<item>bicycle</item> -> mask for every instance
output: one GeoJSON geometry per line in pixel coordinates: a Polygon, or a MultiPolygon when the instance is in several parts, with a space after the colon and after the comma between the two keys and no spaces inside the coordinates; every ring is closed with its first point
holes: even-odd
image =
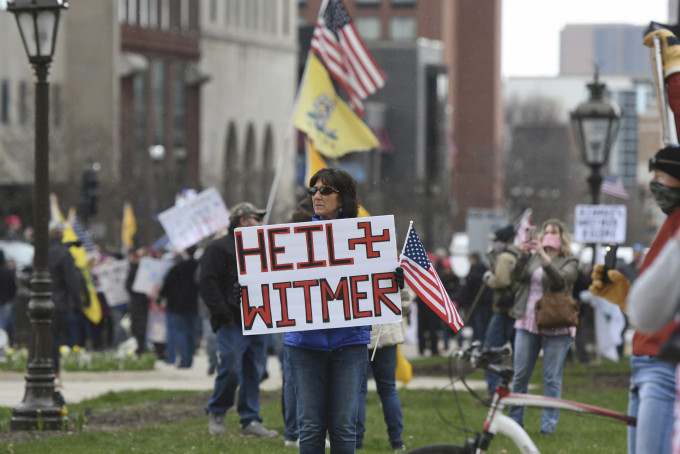
{"type": "Polygon", "coordinates": [[[522,454],[535,454],[540,452],[524,428],[502,412],[507,406],[521,406],[537,408],[554,408],[597,415],[622,421],[631,426],[636,426],[636,418],[606,409],[578,402],[532,394],[511,393],[509,388],[513,375],[513,368],[499,363],[502,357],[510,355],[510,348],[503,347],[482,348],[479,341],[475,341],[468,347],[457,352],[459,374],[464,387],[478,400],[483,401],[465,381],[465,375],[462,371],[461,362],[470,363],[466,371],[481,369],[497,375],[501,378],[501,382],[496,388],[489,404],[489,409],[481,432],[472,432],[476,435],[467,441],[465,445],[438,444],[420,447],[409,451],[410,454],[483,454],[487,452],[491,442],[496,434],[504,435],[512,440],[522,454]]]}

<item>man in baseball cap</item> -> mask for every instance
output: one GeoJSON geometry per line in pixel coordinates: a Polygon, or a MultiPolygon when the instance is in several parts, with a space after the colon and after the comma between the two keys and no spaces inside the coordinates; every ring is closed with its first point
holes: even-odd
{"type": "Polygon", "coordinates": [[[239,222],[240,218],[245,217],[256,217],[259,222],[262,222],[263,217],[266,213],[265,209],[256,208],[252,203],[248,202],[243,202],[238,204],[233,207],[230,213],[230,226],[233,228],[239,227],[239,222]]]}

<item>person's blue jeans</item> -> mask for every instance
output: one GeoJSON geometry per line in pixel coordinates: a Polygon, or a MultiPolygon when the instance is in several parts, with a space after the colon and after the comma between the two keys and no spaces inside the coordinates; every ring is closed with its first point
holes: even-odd
{"type": "Polygon", "coordinates": [[[209,366],[216,368],[218,364],[217,345],[216,336],[212,329],[210,322],[210,317],[206,317],[202,319],[202,335],[205,341],[206,354],[208,358],[209,366]]]}
{"type": "Polygon", "coordinates": [[[194,314],[175,313],[168,311],[166,313],[167,338],[166,343],[166,363],[175,364],[176,360],[176,353],[179,352],[180,358],[179,367],[184,368],[188,368],[192,366],[197,334],[198,315],[194,314]]]}
{"type": "Polygon", "coordinates": [[[14,332],[14,306],[13,301],[10,301],[0,305],[0,328],[6,332],[8,336],[8,346],[13,346],[14,332]]]}
{"type": "Polygon", "coordinates": [[[375,354],[374,360],[370,361],[373,350],[369,350],[368,356],[370,365],[368,365],[362,382],[357,421],[357,446],[363,445],[365,429],[367,385],[369,372],[372,372],[380,399],[384,418],[387,428],[387,432],[390,443],[403,443],[402,434],[403,430],[401,405],[395,382],[395,376],[397,353],[397,345],[378,348],[375,354]]]}
{"type": "Polygon", "coordinates": [[[283,390],[283,398],[284,434],[285,440],[298,440],[299,436],[299,431],[298,422],[299,414],[297,405],[294,379],[292,373],[288,350],[292,347],[284,346],[282,354],[283,390]]]}
{"type": "MultiPolygon", "coordinates": [[[[484,347],[502,347],[508,340],[514,346],[514,338],[515,334],[514,323],[516,321],[505,312],[498,312],[493,314],[491,318],[485,334],[484,343],[484,347]]],[[[500,382],[500,378],[498,375],[485,371],[487,386],[489,395],[493,394],[496,387],[500,382]]]]}
{"type": "Polygon", "coordinates": [[[300,454],[317,454],[325,451],[325,436],[328,431],[333,454],[350,454],[355,452],[357,415],[360,390],[367,363],[367,345],[350,345],[335,350],[327,351],[319,351],[294,347],[288,347],[289,359],[296,390],[299,417],[299,428],[300,454]]]}
{"type": "MultiPolygon", "coordinates": [[[[543,370],[544,396],[556,398],[561,398],[562,380],[563,367],[571,340],[570,335],[548,336],[541,336],[519,328],[515,333],[514,352],[514,375],[512,387],[512,393],[527,393],[530,379],[540,351],[543,348],[543,370]]],[[[543,408],[540,429],[544,433],[554,433],[559,417],[559,409],[543,408]]],[[[523,425],[525,407],[521,406],[510,407],[509,416],[519,424],[523,425]]]]}
{"type": "Polygon", "coordinates": [[[671,440],[674,422],[675,382],[675,365],[650,356],[633,355],[630,360],[631,368],[631,382],[629,396],[628,414],[637,418],[637,427],[628,426],[628,453],[633,454],[667,454],[671,452],[671,440]]]}
{"type": "Polygon", "coordinates": [[[217,375],[215,380],[213,393],[205,409],[206,413],[222,415],[234,404],[235,394],[237,387],[239,388],[237,410],[240,417],[240,423],[244,427],[254,420],[261,422],[259,398],[259,386],[263,371],[263,358],[265,354],[265,344],[262,336],[255,335],[243,336],[240,323],[222,327],[216,332],[217,345],[220,356],[217,375]]]}

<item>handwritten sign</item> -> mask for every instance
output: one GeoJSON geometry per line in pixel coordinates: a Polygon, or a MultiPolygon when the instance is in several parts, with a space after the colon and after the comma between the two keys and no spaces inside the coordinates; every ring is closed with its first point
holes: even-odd
{"type": "Polygon", "coordinates": [[[624,243],[626,238],[626,227],[627,211],[625,205],[577,205],[575,208],[575,221],[574,236],[577,241],[588,243],[602,243],[607,242],[624,243]]]}
{"type": "Polygon", "coordinates": [[[183,250],[197,243],[204,238],[208,237],[229,225],[229,213],[218,191],[214,188],[210,188],[203,191],[196,196],[187,200],[182,204],[173,207],[159,214],[158,218],[173,246],[179,251],[183,250]]]}
{"type": "Polygon", "coordinates": [[[146,294],[151,295],[160,288],[169,269],[173,266],[174,262],[167,260],[157,259],[146,257],[142,257],[132,286],[133,291],[146,294]]]}
{"type": "Polygon", "coordinates": [[[93,273],[96,275],[99,286],[106,299],[107,304],[111,307],[113,307],[127,303],[129,300],[129,294],[125,287],[125,283],[129,270],[129,263],[127,259],[123,259],[100,264],[92,269],[93,273]]]}
{"type": "Polygon", "coordinates": [[[393,215],[243,228],[235,229],[235,242],[239,280],[242,287],[242,328],[245,335],[391,323],[400,321],[402,317],[400,293],[394,278],[394,272],[398,264],[393,215]]]}

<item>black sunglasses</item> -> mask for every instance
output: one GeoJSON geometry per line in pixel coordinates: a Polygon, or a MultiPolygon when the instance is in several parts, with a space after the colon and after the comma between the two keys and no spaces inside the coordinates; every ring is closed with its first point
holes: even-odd
{"type": "Polygon", "coordinates": [[[310,187],[307,191],[310,196],[314,196],[317,192],[320,192],[322,196],[327,196],[332,194],[333,193],[339,193],[339,191],[335,189],[328,187],[319,187],[321,188],[314,187],[310,187]]]}

